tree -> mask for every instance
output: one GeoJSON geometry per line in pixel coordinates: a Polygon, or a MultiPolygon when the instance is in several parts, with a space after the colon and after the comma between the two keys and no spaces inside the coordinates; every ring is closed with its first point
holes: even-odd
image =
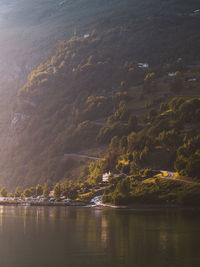
{"type": "Polygon", "coordinates": [[[157,115],[157,110],[153,108],[148,112],[147,117],[147,118],[149,121],[153,121],[153,118],[154,120],[157,115]]]}
{"type": "Polygon", "coordinates": [[[144,81],[143,91],[144,93],[148,93],[152,92],[152,90],[156,87],[155,78],[155,73],[149,73],[145,76],[144,81]]]}
{"type": "Polygon", "coordinates": [[[74,199],[77,197],[78,193],[78,191],[76,191],[80,188],[79,186],[81,185],[76,185],[71,183],[73,182],[67,182],[69,181],[65,182],[62,185],[62,189],[61,187],[63,195],[67,198],[74,199]]]}
{"type": "Polygon", "coordinates": [[[23,195],[26,197],[31,197],[32,195],[32,194],[31,190],[28,188],[24,190],[23,195]]]}
{"type": "Polygon", "coordinates": [[[50,190],[48,185],[46,182],[43,188],[43,194],[45,197],[49,197],[50,190]]]}
{"type": "Polygon", "coordinates": [[[8,192],[5,186],[1,189],[0,194],[2,197],[7,197],[8,193],[8,192]]]}
{"type": "Polygon", "coordinates": [[[76,199],[78,195],[77,189],[74,187],[72,187],[69,193],[69,198],[72,199],[76,199]]]}
{"type": "Polygon", "coordinates": [[[41,185],[39,183],[36,187],[36,195],[39,196],[43,194],[43,189],[41,185]]]}
{"type": "Polygon", "coordinates": [[[19,187],[17,187],[14,194],[14,197],[20,197],[21,195],[21,191],[19,187]]]}
{"type": "Polygon", "coordinates": [[[134,149],[135,144],[136,140],[136,134],[137,133],[133,132],[127,137],[127,143],[128,141],[127,148],[128,152],[132,152],[134,149]]]}
{"type": "Polygon", "coordinates": [[[169,103],[169,106],[172,111],[176,112],[179,108],[181,104],[185,102],[185,100],[181,97],[177,97],[173,98],[169,103]]]}
{"type": "Polygon", "coordinates": [[[53,193],[55,198],[58,199],[60,198],[61,192],[61,187],[59,183],[57,183],[54,187],[53,193]]]}
{"type": "Polygon", "coordinates": [[[174,78],[171,83],[170,88],[170,90],[174,93],[179,93],[184,87],[184,85],[180,74],[178,72],[174,77],[174,78]]]}
{"type": "Polygon", "coordinates": [[[191,177],[200,178],[200,167],[199,169],[200,163],[200,149],[199,151],[191,156],[188,160],[185,171],[186,175],[190,176],[191,177]]]}
{"type": "Polygon", "coordinates": [[[128,124],[129,131],[135,131],[137,129],[138,123],[137,117],[134,115],[132,115],[129,117],[128,124]]]}
{"type": "Polygon", "coordinates": [[[160,133],[157,139],[161,144],[167,147],[177,147],[175,146],[180,145],[182,140],[179,133],[173,129],[173,130],[168,131],[164,131],[160,133]]]}
{"type": "Polygon", "coordinates": [[[200,100],[196,98],[194,98],[186,101],[180,105],[179,110],[180,118],[182,122],[191,123],[191,122],[195,123],[199,123],[200,120],[199,119],[200,104],[200,100]]]}
{"type": "Polygon", "coordinates": [[[128,137],[124,136],[120,139],[120,149],[121,153],[125,153],[127,148],[128,142],[127,143],[127,138],[128,137]]]}
{"type": "Polygon", "coordinates": [[[113,136],[110,142],[110,143],[109,147],[111,151],[112,150],[116,152],[118,151],[119,145],[120,140],[118,136],[114,136],[114,138],[113,136]]]}
{"type": "Polygon", "coordinates": [[[36,188],[34,187],[32,187],[30,188],[31,196],[35,196],[36,194],[36,188]]]}
{"type": "Polygon", "coordinates": [[[72,182],[67,181],[63,183],[62,186],[62,191],[63,195],[67,198],[69,198],[71,187],[72,189],[72,182]]]}

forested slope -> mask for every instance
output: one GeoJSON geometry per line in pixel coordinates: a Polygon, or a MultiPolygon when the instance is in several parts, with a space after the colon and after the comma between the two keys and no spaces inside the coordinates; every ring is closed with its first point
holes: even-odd
{"type": "MultiPolygon", "coordinates": [[[[118,150],[118,142],[114,147],[115,151],[114,160],[109,153],[102,171],[114,168],[116,164],[122,163],[119,168],[127,168],[126,173],[130,171],[133,165],[138,168],[151,167],[157,168],[161,166],[174,168],[177,147],[166,143],[168,138],[177,144],[175,137],[183,130],[185,121],[180,127],[180,118],[175,117],[170,100],[178,95],[184,100],[199,95],[200,91],[198,78],[200,74],[198,65],[200,60],[199,48],[200,44],[200,15],[194,15],[193,11],[198,8],[198,1],[134,1],[109,1],[110,11],[103,16],[101,12],[96,17],[96,22],[87,34],[78,34],[69,40],[60,41],[53,49],[48,58],[43,62],[29,75],[25,84],[18,92],[18,96],[13,107],[13,114],[8,138],[9,142],[8,149],[1,154],[1,181],[9,187],[34,185],[39,182],[43,183],[47,181],[51,184],[64,179],[88,178],[87,161],[64,158],[64,153],[75,153],[97,147],[108,145],[113,137],[122,143],[122,151],[118,150]],[[158,157],[152,162],[148,162],[148,154],[152,151],[169,150],[170,156],[169,161],[164,161],[166,165],[157,164],[158,157]],[[137,148],[137,154],[134,147],[130,152],[135,154],[136,161],[132,156],[127,160],[126,142],[129,137],[134,139],[133,143],[137,148]],[[141,67],[140,63],[147,63],[149,67],[141,67]],[[188,81],[191,77],[196,79],[193,84],[188,81]],[[168,72],[174,72],[173,78],[169,77],[168,72]],[[163,112],[172,117],[164,117],[163,112]],[[97,123],[103,119],[104,123],[97,123]]],[[[198,122],[199,103],[196,98],[197,107],[194,111],[197,117],[194,123],[198,122]]],[[[92,18],[88,15],[88,25],[92,18]]],[[[93,3],[99,5],[99,0],[93,3]]],[[[180,146],[184,144],[181,139],[180,146]]]]}

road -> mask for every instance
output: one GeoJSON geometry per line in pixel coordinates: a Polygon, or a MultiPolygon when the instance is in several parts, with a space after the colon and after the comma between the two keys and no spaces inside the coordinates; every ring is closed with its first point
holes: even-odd
{"type": "Polygon", "coordinates": [[[94,160],[103,160],[103,158],[101,158],[90,156],[77,154],[71,153],[67,154],[64,154],[64,157],[67,158],[82,158],[94,160]]]}
{"type": "Polygon", "coordinates": [[[191,184],[197,183],[199,182],[195,182],[182,179],[176,179],[175,178],[175,173],[170,171],[162,170],[159,171],[164,175],[160,177],[167,179],[168,179],[172,180],[170,179],[174,179],[177,181],[179,181],[191,184]]]}
{"type": "Polygon", "coordinates": [[[175,177],[175,173],[173,172],[168,171],[164,170],[160,170],[160,172],[164,175],[162,176],[163,178],[174,179],[175,177]],[[168,175],[165,175],[166,174],[168,175]]]}

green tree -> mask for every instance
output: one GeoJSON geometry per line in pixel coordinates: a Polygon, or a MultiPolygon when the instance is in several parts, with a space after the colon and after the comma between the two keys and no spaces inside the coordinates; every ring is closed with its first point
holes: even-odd
{"type": "Polygon", "coordinates": [[[143,92],[145,93],[149,93],[153,91],[154,89],[155,87],[156,89],[155,76],[156,76],[155,73],[149,73],[145,76],[144,81],[143,92]]]}
{"type": "Polygon", "coordinates": [[[128,137],[124,136],[120,139],[120,149],[121,153],[125,153],[127,148],[128,142],[127,143],[127,138],[128,137]]]}
{"type": "Polygon", "coordinates": [[[24,197],[31,197],[32,196],[32,192],[31,192],[30,188],[26,188],[28,189],[25,189],[23,193],[24,197]]]}
{"type": "Polygon", "coordinates": [[[69,198],[72,199],[76,199],[78,195],[78,193],[76,187],[72,187],[69,193],[69,198]]]}
{"type": "Polygon", "coordinates": [[[43,194],[45,197],[49,197],[50,191],[49,187],[47,183],[45,183],[43,189],[43,194]]]}
{"type": "Polygon", "coordinates": [[[61,187],[59,183],[58,183],[54,186],[53,193],[54,197],[57,199],[59,199],[61,194],[61,187]]]}
{"type": "Polygon", "coordinates": [[[128,127],[129,131],[135,131],[137,128],[138,124],[138,120],[136,116],[135,115],[131,115],[129,118],[128,123],[128,127]]]}
{"type": "Polygon", "coordinates": [[[170,86],[170,90],[174,93],[179,93],[184,87],[184,85],[180,74],[178,72],[174,77],[172,81],[170,86]]]}
{"type": "Polygon", "coordinates": [[[14,197],[20,197],[22,193],[19,187],[17,187],[14,194],[14,197]]]}
{"type": "Polygon", "coordinates": [[[3,197],[7,197],[8,193],[8,192],[5,186],[3,187],[2,188],[0,192],[0,195],[3,197]]]}
{"type": "Polygon", "coordinates": [[[39,196],[43,194],[43,189],[41,185],[39,183],[36,187],[36,195],[39,196]]]}
{"type": "Polygon", "coordinates": [[[67,181],[63,183],[61,188],[63,195],[67,198],[69,198],[71,187],[72,189],[72,182],[67,181]]]}
{"type": "Polygon", "coordinates": [[[148,112],[147,117],[147,118],[149,121],[153,121],[157,115],[157,110],[153,108],[148,112]]]}
{"type": "Polygon", "coordinates": [[[187,164],[185,170],[186,175],[187,175],[191,177],[200,178],[200,150],[199,150],[188,159],[187,164]]]}
{"type": "Polygon", "coordinates": [[[161,144],[167,147],[176,147],[176,146],[181,144],[181,140],[182,141],[179,133],[173,129],[173,130],[168,131],[164,131],[160,133],[157,139],[161,144]]]}
{"type": "Polygon", "coordinates": [[[112,150],[116,152],[118,151],[120,139],[118,136],[114,136],[114,138],[113,136],[110,142],[110,143],[109,147],[111,151],[112,150]]]}
{"type": "Polygon", "coordinates": [[[176,112],[179,108],[181,104],[185,102],[186,101],[182,98],[180,97],[176,97],[174,98],[169,102],[169,106],[172,111],[176,112]]]}
{"type": "Polygon", "coordinates": [[[32,187],[30,188],[31,196],[35,196],[36,194],[36,188],[34,187],[32,187]]]}

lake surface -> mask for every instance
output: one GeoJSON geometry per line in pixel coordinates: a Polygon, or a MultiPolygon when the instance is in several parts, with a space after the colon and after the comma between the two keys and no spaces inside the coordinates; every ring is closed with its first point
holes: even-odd
{"type": "Polygon", "coordinates": [[[116,267],[121,266],[140,267],[169,267],[173,266],[182,267],[193,267],[200,266],[200,212],[191,211],[159,210],[124,210],[105,208],[69,207],[12,207],[0,206],[0,267],[7,267],[100,267],[116,267]]]}

